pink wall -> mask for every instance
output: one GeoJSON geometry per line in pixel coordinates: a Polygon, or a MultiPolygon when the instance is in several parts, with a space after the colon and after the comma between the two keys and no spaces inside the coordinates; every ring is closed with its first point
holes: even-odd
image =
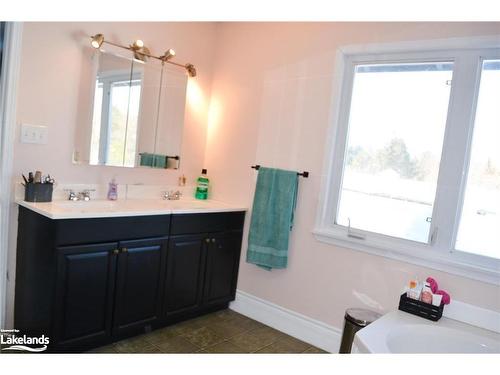
{"type": "Polygon", "coordinates": [[[417,276],[421,279],[433,274],[446,287],[457,300],[500,311],[500,287],[413,265],[318,242],[311,233],[315,224],[322,174],[325,142],[331,113],[332,89],[336,48],[343,45],[495,34],[500,34],[500,23],[465,24],[455,23],[230,23],[219,25],[207,138],[206,165],[213,183],[214,197],[251,206],[256,174],[249,166],[257,164],[297,170],[308,170],[311,174],[309,179],[300,181],[299,198],[289,252],[289,267],[285,270],[266,271],[245,262],[246,243],[244,244],[238,288],[244,291],[279,305],[340,328],[345,308],[355,306],[365,306],[384,311],[396,308],[400,291],[410,278],[417,276]]]}

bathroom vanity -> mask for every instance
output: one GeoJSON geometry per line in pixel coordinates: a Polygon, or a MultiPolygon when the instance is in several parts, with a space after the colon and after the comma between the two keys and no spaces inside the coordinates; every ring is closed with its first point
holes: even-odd
{"type": "Polygon", "coordinates": [[[50,338],[49,350],[53,352],[80,352],[216,310],[226,308],[235,295],[245,213],[245,209],[199,203],[195,206],[184,206],[180,201],[169,205],[166,201],[142,202],[103,202],[81,203],[34,203],[20,202],[17,255],[15,309],[15,327],[23,334],[38,336],[44,334],[50,338]],[[108,210],[101,210],[97,203],[102,203],[108,210]]]}

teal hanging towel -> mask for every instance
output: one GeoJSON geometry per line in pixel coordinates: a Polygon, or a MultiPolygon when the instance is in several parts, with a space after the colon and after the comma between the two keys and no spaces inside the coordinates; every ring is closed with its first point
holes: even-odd
{"type": "Polygon", "coordinates": [[[298,182],[297,172],[260,167],[258,175],[254,198],[248,242],[248,247],[246,261],[268,270],[287,267],[289,236],[293,224],[294,212],[297,198],[298,182]]]}
{"type": "Polygon", "coordinates": [[[161,168],[163,169],[167,167],[167,156],[165,155],[156,154],[148,153],[140,153],[140,166],[148,166],[154,168],[161,168]]]}

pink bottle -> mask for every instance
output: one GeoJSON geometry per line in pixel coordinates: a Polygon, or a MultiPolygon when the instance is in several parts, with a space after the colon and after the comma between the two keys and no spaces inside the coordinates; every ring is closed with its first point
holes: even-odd
{"type": "Polygon", "coordinates": [[[109,182],[109,187],[107,196],[108,200],[117,200],[118,196],[118,187],[114,177],[110,183],[109,182]]]}
{"type": "Polygon", "coordinates": [[[432,293],[428,283],[426,283],[422,291],[421,297],[421,301],[425,303],[432,304],[432,293]]]}

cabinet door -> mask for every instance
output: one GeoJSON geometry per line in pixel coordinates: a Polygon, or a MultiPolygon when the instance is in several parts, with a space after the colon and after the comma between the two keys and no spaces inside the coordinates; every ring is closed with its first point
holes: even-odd
{"type": "Polygon", "coordinates": [[[224,303],[234,300],[235,296],[238,271],[241,247],[242,232],[227,232],[219,234],[213,234],[209,235],[210,242],[207,252],[206,267],[203,302],[204,306],[206,306],[224,303]]]}
{"type": "Polygon", "coordinates": [[[56,348],[64,348],[64,350],[72,350],[81,351],[89,347],[103,344],[110,340],[111,334],[112,309],[115,281],[115,275],[117,256],[117,243],[106,243],[89,245],[61,247],[57,247],[58,264],[57,271],[54,328],[54,336],[56,348]]]}
{"type": "Polygon", "coordinates": [[[165,316],[168,318],[190,312],[198,309],[201,303],[205,253],[206,235],[188,235],[171,237],[169,242],[167,260],[167,271],[165,287],[165,316]]]}
{"type": "Polygon", "coordinates": [[[115,339],[147,331],[157,322],[161,314],[161,302],[165,265],[167,238],[160,239],[125,241],[119,243],[120,252],[118,260],[116,294],[114,315],[113,334],[115,339]]]}

